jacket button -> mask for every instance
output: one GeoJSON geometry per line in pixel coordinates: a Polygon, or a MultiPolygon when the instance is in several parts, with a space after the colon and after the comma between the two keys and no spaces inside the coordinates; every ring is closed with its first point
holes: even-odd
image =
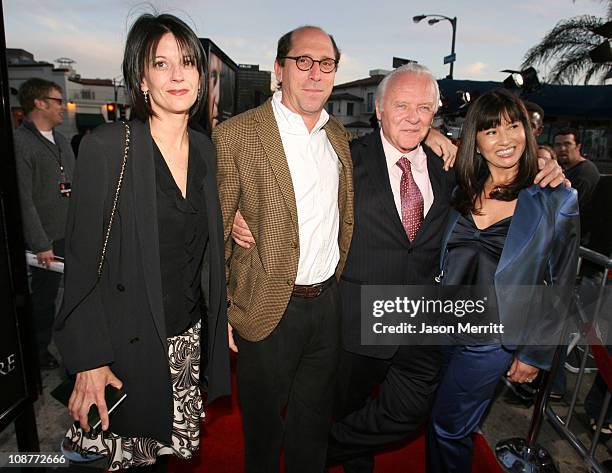
{"type": "Polygon", "coordinates": [[[298,248],[298,243],[295,241],[293,241],[291,245],[294,249],[298,248]]]}
{"type": "Polygon", "coordinates": [[[288,279],[287,278],[286,282],[288,286],[293,286],[294,284],[292,280],[288,279]]]}
{"type": "Polygon", "coordinates": [[[125,287],[121,284],[120,283],[116,285],[116,289],[121,292],[124,292],[125,291],[125,287]]]}
{"type": "Polygon", "coordinates": [[[139,342],[139,337],[135,337],[133,338],[128,342],[131,344],[135,344],[133,343],[139,342]]]}
{"type": "Polygon", "coordinates": [[[229,299],[227,299],[227,308],[230,308],[232,304],[232,301],[229,299]]]}

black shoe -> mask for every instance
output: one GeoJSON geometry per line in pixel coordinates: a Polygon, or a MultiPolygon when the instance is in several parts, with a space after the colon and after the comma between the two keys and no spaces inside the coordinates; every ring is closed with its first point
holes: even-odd
{"type": "Polygon", "coordinates": [[[39,355],[39,360],[40,368],[44,370],[48,370],[55,369],[59,367],[59,362],[48,351],[39,355]]]}

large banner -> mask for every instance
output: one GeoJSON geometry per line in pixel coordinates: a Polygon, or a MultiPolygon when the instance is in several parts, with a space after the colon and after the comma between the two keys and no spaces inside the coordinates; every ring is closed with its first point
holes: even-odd
{"type": "Polygon", "coordinates": [[[217,55],[213,51],[209,51],[209,58],[208,102],[207,106],[208,124],[210,129],[234,115],[235,109],[236,72],[217,55]]]}
{"type": "Polygon", "coordinates": [[[237,83],[239,66],[213,42],[209,38],[200,39],[208,58],[207,104],[205,116],[202,120],[201,124],[210,134],[216,125],[230,118],[236,113],[237,107],[237,83]]]}
{"type": "Polygon", "coordinates": [[[8,259],[8,249],[5,237],[6,233],[4,207],[0,200],[0,308],[0,420],[8,415],[16,405],[26,397],[25,373],[21,348],[19,341],[19,332],[15,309],[13,302],[12,284],[10,278],[10,263],[8,259]]]}

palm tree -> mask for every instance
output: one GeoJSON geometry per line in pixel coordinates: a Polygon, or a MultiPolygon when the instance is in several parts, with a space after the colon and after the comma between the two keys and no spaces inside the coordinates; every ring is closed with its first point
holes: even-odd
{"type": "Polygon", "coordinates": [[[583,79],[584,85],[591,81],[603,83],[607,75],[612,73],[612,63],[594,63],[588,53],[607,39],[594,31],[612,19],[612,0],[602,0],[608,4],[607,11],[607,18],[600,18],[589,15],[583,15],[560,21],[539,43],[527,51],[521,68],[538,65],[553,64],[546,81],[553,83],[575,83],[583,79]]]}

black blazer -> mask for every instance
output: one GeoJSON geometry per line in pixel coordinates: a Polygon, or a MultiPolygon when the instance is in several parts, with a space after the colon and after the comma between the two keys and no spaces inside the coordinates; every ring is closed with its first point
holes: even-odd
{"type": "MultiPolygon", "coordinates": [[[[131,133],[130,151],[119,202],[107,249],[105,266],[100,282],[96,285],[98,263],[124,152],[124,126],[120,122],[101,126],[83,139],[76,168],[67,226],[64,300],[55,325],[55,339],[67,369],[72,373],[107,365],[124,384],[128,399],[111,416],[110,430],[119,435],[151,437],[165,443],[170,443],[173,411],[162,297],[153,145],[148,123],[130,121],[131,133]]],[[[209,139],[202,134],[189,129],[191,156],[206,162],[206,174],[203,185],[209,229],[209,242],[205,254],[202,275],[202,288],[206,299],[207,317],[202,323],[202,357],[201,382],[208,395],[208,401],[230,392],[226,307],[226,289],[223,253],[223,235],[216,179],[215,151],[209,139]]]]}
{"type": "Polygon", "coordinates": [[[408,240],[394,202],[380,132],[376,131],[351,143],[351,151],[353,163],[355,225],[346,264],[341,277],[340,286],[343,308],[343,346],[348,351],[378,358],[390,358],[397,350],[397,346],[361,346],[360,297],[361,285],[368,284],[393,285],[429,285],[435,283],[434,278],[438,273],[439,255],[448,212],[450,208],[450,196],[455,184],[454,172],[444,172],[442,159],[427,147],[422,145],[427,157],[427,166],[434,196],[434,201],[413,243],[408,240]]]}

